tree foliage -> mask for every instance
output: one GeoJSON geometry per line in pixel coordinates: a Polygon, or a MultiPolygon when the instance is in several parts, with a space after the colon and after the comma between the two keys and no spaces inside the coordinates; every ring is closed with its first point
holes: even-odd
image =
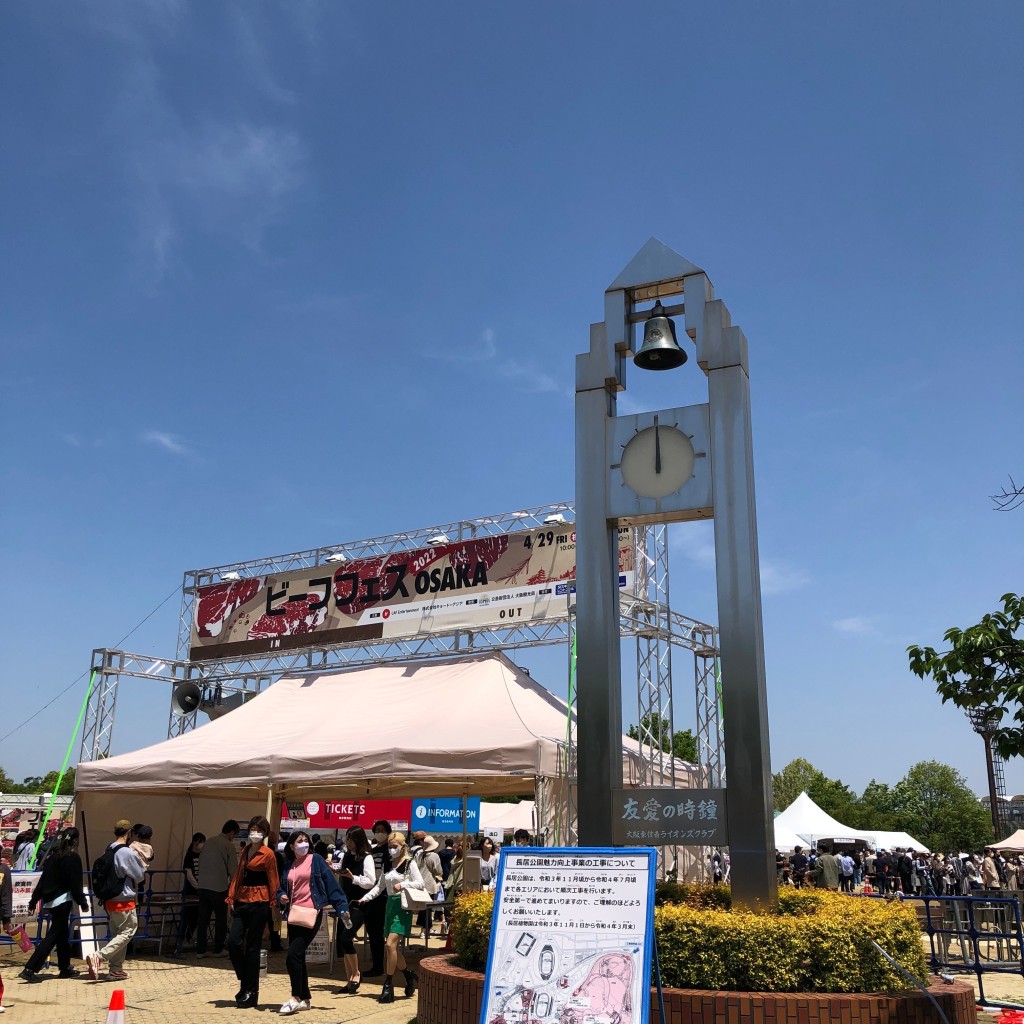
{"type": "Polygon", "coordinates": [[[871,831],[906,831],[934,851],[977,850],[993,840],[988,808],[979,802],[962,777],[954,768],[936,761],[923,761],[911,767],[904,778],[892,786],[872,780],[859,796],[840,780],[829,778],[806,759],[797,758],[772,776],[776,810],[783,810],[804,790],[825,811],[850,828],[871,831]]]}
{"type": "MultiPolygon", "coordinates": [[[[60,774],[59,770],[52,770],[44,776],[26,776],[21,783],[14,782],[1,767],[0,770],[0,793],[7,794],[31,794],[54,793],[60,774]]],[[[74,794],[75,776],[75,768],[69,768],[65,774],[58,795],[70,795],[74,794]]]]}
{"type": "MultiPolygon", "coordinates": [[[[674,756],[691,763],[699,763],[699,752],[696,738],[690,729],[678,731],[671,735],[671,724],[667,718],[663,718],[655,712],[640,719],[646,733],[650,729],[657,739],[661,749],[666,752],[671,751],[674,756]]],[[[626,735],[635,740],[640,740],[639,726],[631,725],[626,735]]]]}
{"type": "Polygon", "coordinates": [[[1002,722],[1008,714],[1009,721],[993,731],[994,746],[1003,757],[1010,757],[1024,753],[1024,608],[1024,598],[1010,593],[1002,597],[1002,609],[985,615],[978,624],[962,629],[953,626],[944,635],[948,650],[937,652],[933,647],[912,645],[908,649],[910,669],[921,678],[931,677],[942,700],[966,711],[992,708],[994,723],[1002,722]]]}

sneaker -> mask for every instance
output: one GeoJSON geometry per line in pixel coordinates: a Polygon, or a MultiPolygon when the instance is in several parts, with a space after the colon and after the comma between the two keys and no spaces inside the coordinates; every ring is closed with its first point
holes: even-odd
{"type": "Polygon", "coordinates": [[[107,976],[108,980],[113,981],[121,981],[129,979],[129,974],[122,970],[112,970],[114,969],[108,971],[107,976]]]}
{"type": "Polygon", "coordinates": [[[102,964],[102,958],[96,953],[86,955],[86,963],[90,980],[98,980],[102,964]]]}
{"type": "Polygon", "coordinates": [[[215,958],[226,958],[231,954],[225,949],[214,953],[211,955],[215,958]]]}
{"type": "Polygon", "coordinates": [[[30,983],[40,983],[43,979],[38,973],[25,968],[19,973],[19,977],[24,981],[30,983]]]}
{"type": "Polygon", "coordinates": [[[196,952],[194,956],[198,959],[203,959],[210,955],[206,952],[196,952]]]}
{"type": "Polygon", "coordinates": [[[60,970],[58,976],[63,979],[71,978],[78,976],[80,972],[75,967],[70,967],[66,969],[60,970]]]}
{"type": "Polygon", "coordinates": [[[304,1008],[303,1001],[297,1000],[293,998],[289,998],[281,1007],[279,1011],[279,1015],[290,1015],[295,1013],[304,1008]]]}

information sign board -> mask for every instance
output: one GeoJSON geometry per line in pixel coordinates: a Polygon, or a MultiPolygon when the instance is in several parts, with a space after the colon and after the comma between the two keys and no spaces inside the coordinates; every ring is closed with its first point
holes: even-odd
{"type": "Polygon", "coordinates": [[[463,802],[461,798],[446,798],[413,800],[412,805],[412,829],[428,832],[452,833],[465,831],[478,832],[481,800],[478,796],[466,799],[466,820],[464,829],[463,822],[463,802]]]}
{"type": "Polygon", "coordinates": [[[25,921],[36,915],[30,915],[28,908],[32,893],[41,875],[41,871],[17,871],[11,873],[12,883],[12,921],[25,921]]]}
{"type": "Polygon", "coordinates": [[[656,853],[654,849],[530,848],[511,847],[501,850],[480,1024],[531,1024],[536,1020],[570,1020],[588,1024],[647,1024],[650,1019],[650,984],[653,947],[653,917],[656,853]]]}
{"type": "Polygon", "coordinates": [[[612,842],[620,845],[663,846],[693,845],[698,846],[723,846],[728,844],[726,832],[726,791],[722,789],[689,789],[646,788],[613,791],[615,812],[612,823],[612,842]]]}

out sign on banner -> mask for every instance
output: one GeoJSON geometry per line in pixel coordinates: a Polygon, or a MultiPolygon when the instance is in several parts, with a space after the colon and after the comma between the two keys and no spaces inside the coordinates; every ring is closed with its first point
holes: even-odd
{"type": "Polygon", "coordinates": [[[722,789],[652,789],[613,790],[614,812],[612,824],[613,843],[620,845],[669,846],[689,845],[700,846],[727,846],[726,817],[726,791],[722,789]]]}

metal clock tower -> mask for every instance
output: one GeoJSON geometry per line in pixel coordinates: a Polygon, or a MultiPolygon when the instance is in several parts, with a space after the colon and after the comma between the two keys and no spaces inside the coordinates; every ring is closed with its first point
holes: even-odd
{"type": "Polygon", "coordinates": [[[739,906],[772,905],[776,895],[771,780],[754,486],[747,341],[700,268],[652,237],[605,292],[605,322],[591,325],[589,351],[576,357],[576,469],[579,837],[581,846],[610,845],[614,790],[621,789],[621,694],[617,526],[714,519],[727,781],[727,819],[734,899],[739,906]],[[707,403],[629,416],[616,415],[616,395],[625,389],[627,359],[646,369],[673,369],[688,358],[676,341],[673,317],[683,317],[686,335],[696,344],[696,362],[708,379],[707,403]],[[644,324],[643,346],[634,345],[635,328],[644,324]],[[664,307],[660,300],[681,295],[683,302],[664,307]]]}

